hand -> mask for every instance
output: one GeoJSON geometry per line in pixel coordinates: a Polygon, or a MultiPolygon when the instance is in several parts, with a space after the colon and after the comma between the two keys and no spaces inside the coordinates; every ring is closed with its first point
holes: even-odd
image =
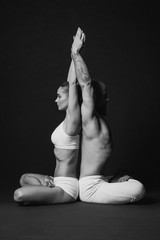
{"type": "Polygon", "coordinates": [[[50,176],[45,176],[45,186],[47,187],[51,187],[49,188],[55,187],[54,182],[54,178],[50,176]]]}
{"type": "Polygon", "coordinates": [[[82,46],[85,41],[85,37],[86,39],[84,32],[79,28],[78,27],[76,34],[73,38],[74,39],[71,50],[73,54],[76,53],[78,53],[82,46]]]}

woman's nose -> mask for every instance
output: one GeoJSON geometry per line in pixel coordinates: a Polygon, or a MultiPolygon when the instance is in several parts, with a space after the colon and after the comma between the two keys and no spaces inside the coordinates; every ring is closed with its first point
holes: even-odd
{"type": "Polygon", "coordinates": [[[56,97],[55,102],[58,102],[58,99],[56,97]]]}

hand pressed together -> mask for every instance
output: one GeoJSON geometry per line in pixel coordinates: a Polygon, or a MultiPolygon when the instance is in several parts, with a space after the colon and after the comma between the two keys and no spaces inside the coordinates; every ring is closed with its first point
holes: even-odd
{"type": "Polygon", "coordinates": [[[74,39],[71,50],[72,52],[72,54],[74,54],[78,53],[82,46],[85,41],[85,35],[83,31],[79,28],[78,27],[76,34],[73,38],[74,39]]]}

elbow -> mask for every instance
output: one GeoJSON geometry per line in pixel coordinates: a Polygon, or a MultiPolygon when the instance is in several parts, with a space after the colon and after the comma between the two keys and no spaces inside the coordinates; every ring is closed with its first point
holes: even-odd
{"type": "Polygon", "coordinates": [[[79,77],[78,83],[79,81],[79,85],[83,88],[88,88],[89,87],[90,88],[91,87],[91,83],[92,83],[90,78],[89,78],[85,76],[84,76],[80,78],[79,77]]]}

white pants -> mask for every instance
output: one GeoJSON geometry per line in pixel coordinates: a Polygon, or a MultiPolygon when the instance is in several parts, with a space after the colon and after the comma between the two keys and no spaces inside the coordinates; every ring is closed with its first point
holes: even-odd
{"type": "Polygon", "coordinates": [[[70,195],[75,199],[77,199],[78,195],[78,189],[79,185],[78,183],[78,179],[70,177],[54,177],[53,180],[54,186],[62,188],[64,191],[70,195]]]}
{"type": "Polygon", "coordinates": [[[133,179],[129,179],[129,180],[124,182],[110,183],[106,181],[106,177],[105,177],[101,175],[92,175],[94,176],[89,176],[81,178],[79,181],[79,196],[81,201],[86,202],[94,203],[111,204],[121,204],[138,201],[138,200],[142,199],[145,193],[145,191],[144,187],[142,183],[138,181],[133,179]]]}

